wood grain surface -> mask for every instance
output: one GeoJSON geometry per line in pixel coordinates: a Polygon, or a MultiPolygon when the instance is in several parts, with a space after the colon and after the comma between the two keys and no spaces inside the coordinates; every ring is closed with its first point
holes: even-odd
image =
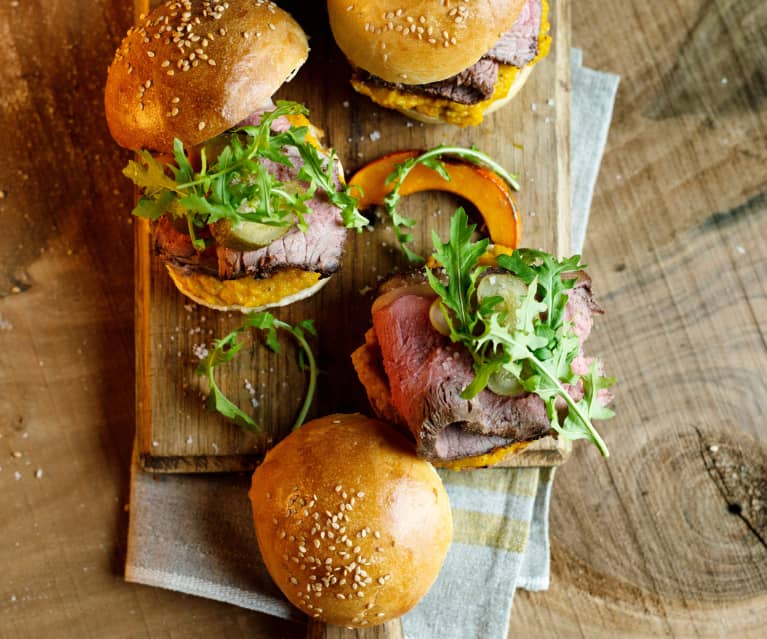
{"type": "MultiPolygon", "coordinates": [[[[143,220],[136,223],[137,429],[141,465],[150,472],[214,472],[252,469],[269,447],[289,433],[302,402],[307,376],[297,368],[295,345],[283,334],[279,356],[268,351],[256,334],[236,360],[216,372],[217,381],[226,395],[248,410],[262,431],[254,435],[236,427],[206,409],[202,400],[208,384],[195,374],[197,350],[241,325],[241,313],[218,313],[197,305],[177,292],[161,260],[153,255],[149,225],[143,220]]],[[[349,172],[386,153],[404,149],[428,149],[440,144],[475,145],[520,177],[523,188],[516,198],[523,218],[522,243],[562,254],[569,253],[571,230],[570,192],[569,137],[569,4],[563,0],[553,5],[551,19],[557,41],[550,55],[539,64],[520,97],[525,107],[503,110],[475,129],[421,125],[378,107],[350,88],[345,60],[331,37],[323,3],[282,3],[309,32],[312,55],[296,77],[278,92],[278,98],[295,100],[309,106],[312,121],[326,132],[326,142],[335,148],[349,172]],[[530,108],[531,100],[540,104],[540,113],[530,108]]],[[[348,234],[342,268],[315,297],[273,312],[291,323],[312,317],[320,337],[315,343],[320,370],[317,397],[309,417],[339,412],[371,412],[365,393],[351,365],[351,353],[362,344],[371,320],[369,311],[378,283],[392,271],[412,268],[397,247],[391,224],[377,212],[366,232],[348,234]]],[[[414,229],[414,248],[422,255],[430,254],[432,228],[446,239],[451,213],[464,201],[443,194],[423,193],[404,199],[401,209],[422,222],[414,229]]],[[[567,459],[571,446],[549,436],[523,452],[511,455],[505,465],[557,465],[567,459]]],[[[148,11],[149,0],[136,0],[136,16],[148,11]]]]}
{"type": "MultiPolygon", "coordinates": [[[[763,637],[767,606],[767,343],[764,338],[767,307],[767,109],[765,102],[767,9],[761,0],[685,0],[663,3],[579,1],[573,5],[573,45],[583,48],[585,65],[617,72],[623,77],[593,207],[585,254],[606,312],[591,341],[619,377],[616,419],[604,431],[613,456],[606,462],[582,445],[557,475],[551,510],[552,586],[546,593],[516,593],[509,636],[550,638],[763,637]]],[[[0,448],[0,638],[53,637],[137,638],[304,637],[305,628],[215,602],[122,582],[127,484],[134,419],[133,364],[133,246],[129,211],[132,192],[119,172],[130,156],[115,148],[104,125],[101,98],[107,63],[131,20],[129,3],[106,0],[10,0],[0,5],[0,32],[5,42],[0,67],[0,140],[6,155],[0,167],[0,448]]],[[[322,103],[310,105],[322,122],[322,103]]]]}

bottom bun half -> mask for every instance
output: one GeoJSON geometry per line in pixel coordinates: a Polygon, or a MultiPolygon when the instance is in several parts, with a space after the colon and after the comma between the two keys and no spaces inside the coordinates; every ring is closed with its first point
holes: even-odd
{"type": "Polygon", "coordinates": [[[250,277],[228,280],[224,280],[204,273],[188,271],[181,267],[167,263],[166,267],[171,278],[178,290],[187,297],[199,304],[215,310],[224,311],[239,311],[245,313],[255,312],[274,307],[284,306],[309,297],[315,294],[329,281],[330,277],[322,277],[320,273],[294,268],[287,268],[274,272],[269,278],[259,279],[250,277]]]}

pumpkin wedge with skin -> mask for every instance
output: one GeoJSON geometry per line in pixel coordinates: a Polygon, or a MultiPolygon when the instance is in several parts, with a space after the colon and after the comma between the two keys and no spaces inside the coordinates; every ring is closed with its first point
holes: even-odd
{"type": "MultiPolygon", "coordinates": [[[[511,249],[518,246],[521,235],[521,219],[515,202],[505,181],[491,170],[474,164],[449,159],[442,161],[451,180],[446,180],[434,170],[418,163],[411,169],[400,188],[400,195],[405,195],[432,190],[450,192],[471,202],[477,209],[486,224],[491,241],[503,252],[501,247],[511,249]]],[[[393,184],[386,184],[386,178],[395,171],[397,165],[422,154],[416,149],[387,154],[361,168],[351,179],[352,194],[359,198],[359,208],[364,209],[374,205],[383,205],[385,196],[393,189],[393,184]]]]}

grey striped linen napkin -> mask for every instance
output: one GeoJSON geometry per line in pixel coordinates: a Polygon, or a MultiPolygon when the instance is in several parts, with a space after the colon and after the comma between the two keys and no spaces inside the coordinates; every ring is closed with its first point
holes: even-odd
{"type": "MultiPolygon", "coordinates": [[[[454,521],[454,540],[438,579],[426,597],[402,620],[407,639],[464,639],[474,637],[489,639],[506,637],[515,589],[542,590],[549,586],[548,516],[553,469],[524,468],[467,472],[439,471],[450,498],[454,521]]],[[[241,476],[149,476],[139,469],[134,454],[131,482],[129,538],[125,580],[210,598],[285,618],[300,620],[304,617],[283,598],[272,582],[258,553],[247,494],[249,478],[241,476]]],[[[582,68],[580,51],[575,50],[572,59],[572,90],[574,251],[581,251],[592,195],[611,117],[619,77],[582,68]]]]}

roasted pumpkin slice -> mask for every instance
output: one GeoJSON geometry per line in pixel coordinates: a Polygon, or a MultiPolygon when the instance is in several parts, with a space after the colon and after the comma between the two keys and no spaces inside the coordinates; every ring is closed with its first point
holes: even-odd
{"type": "MultiPolygon", "coordinates": [[[[408,174],[400,188],[400,194],[404,195],[431,190],[450,192],[471,202],[477,209],[486,224],[491,241],[500,248],[514,248],[518,246],[521,235],[521,218],[510,190],[502,178],[489,169],[470,163],[450,159],[443,162],[451,180],[445,180],[437,171],[420,164],[416,165],[408,174]]],[[[352,194],[359,198],[359,208],[364,209],[374,205],[383,205],[385,196],[393,189],[392,184],[386,184],[386,178],[396,169],[397,165],[422,154],[415,149],[387,154],[363,167],[351,179],[352,194]]]]}

